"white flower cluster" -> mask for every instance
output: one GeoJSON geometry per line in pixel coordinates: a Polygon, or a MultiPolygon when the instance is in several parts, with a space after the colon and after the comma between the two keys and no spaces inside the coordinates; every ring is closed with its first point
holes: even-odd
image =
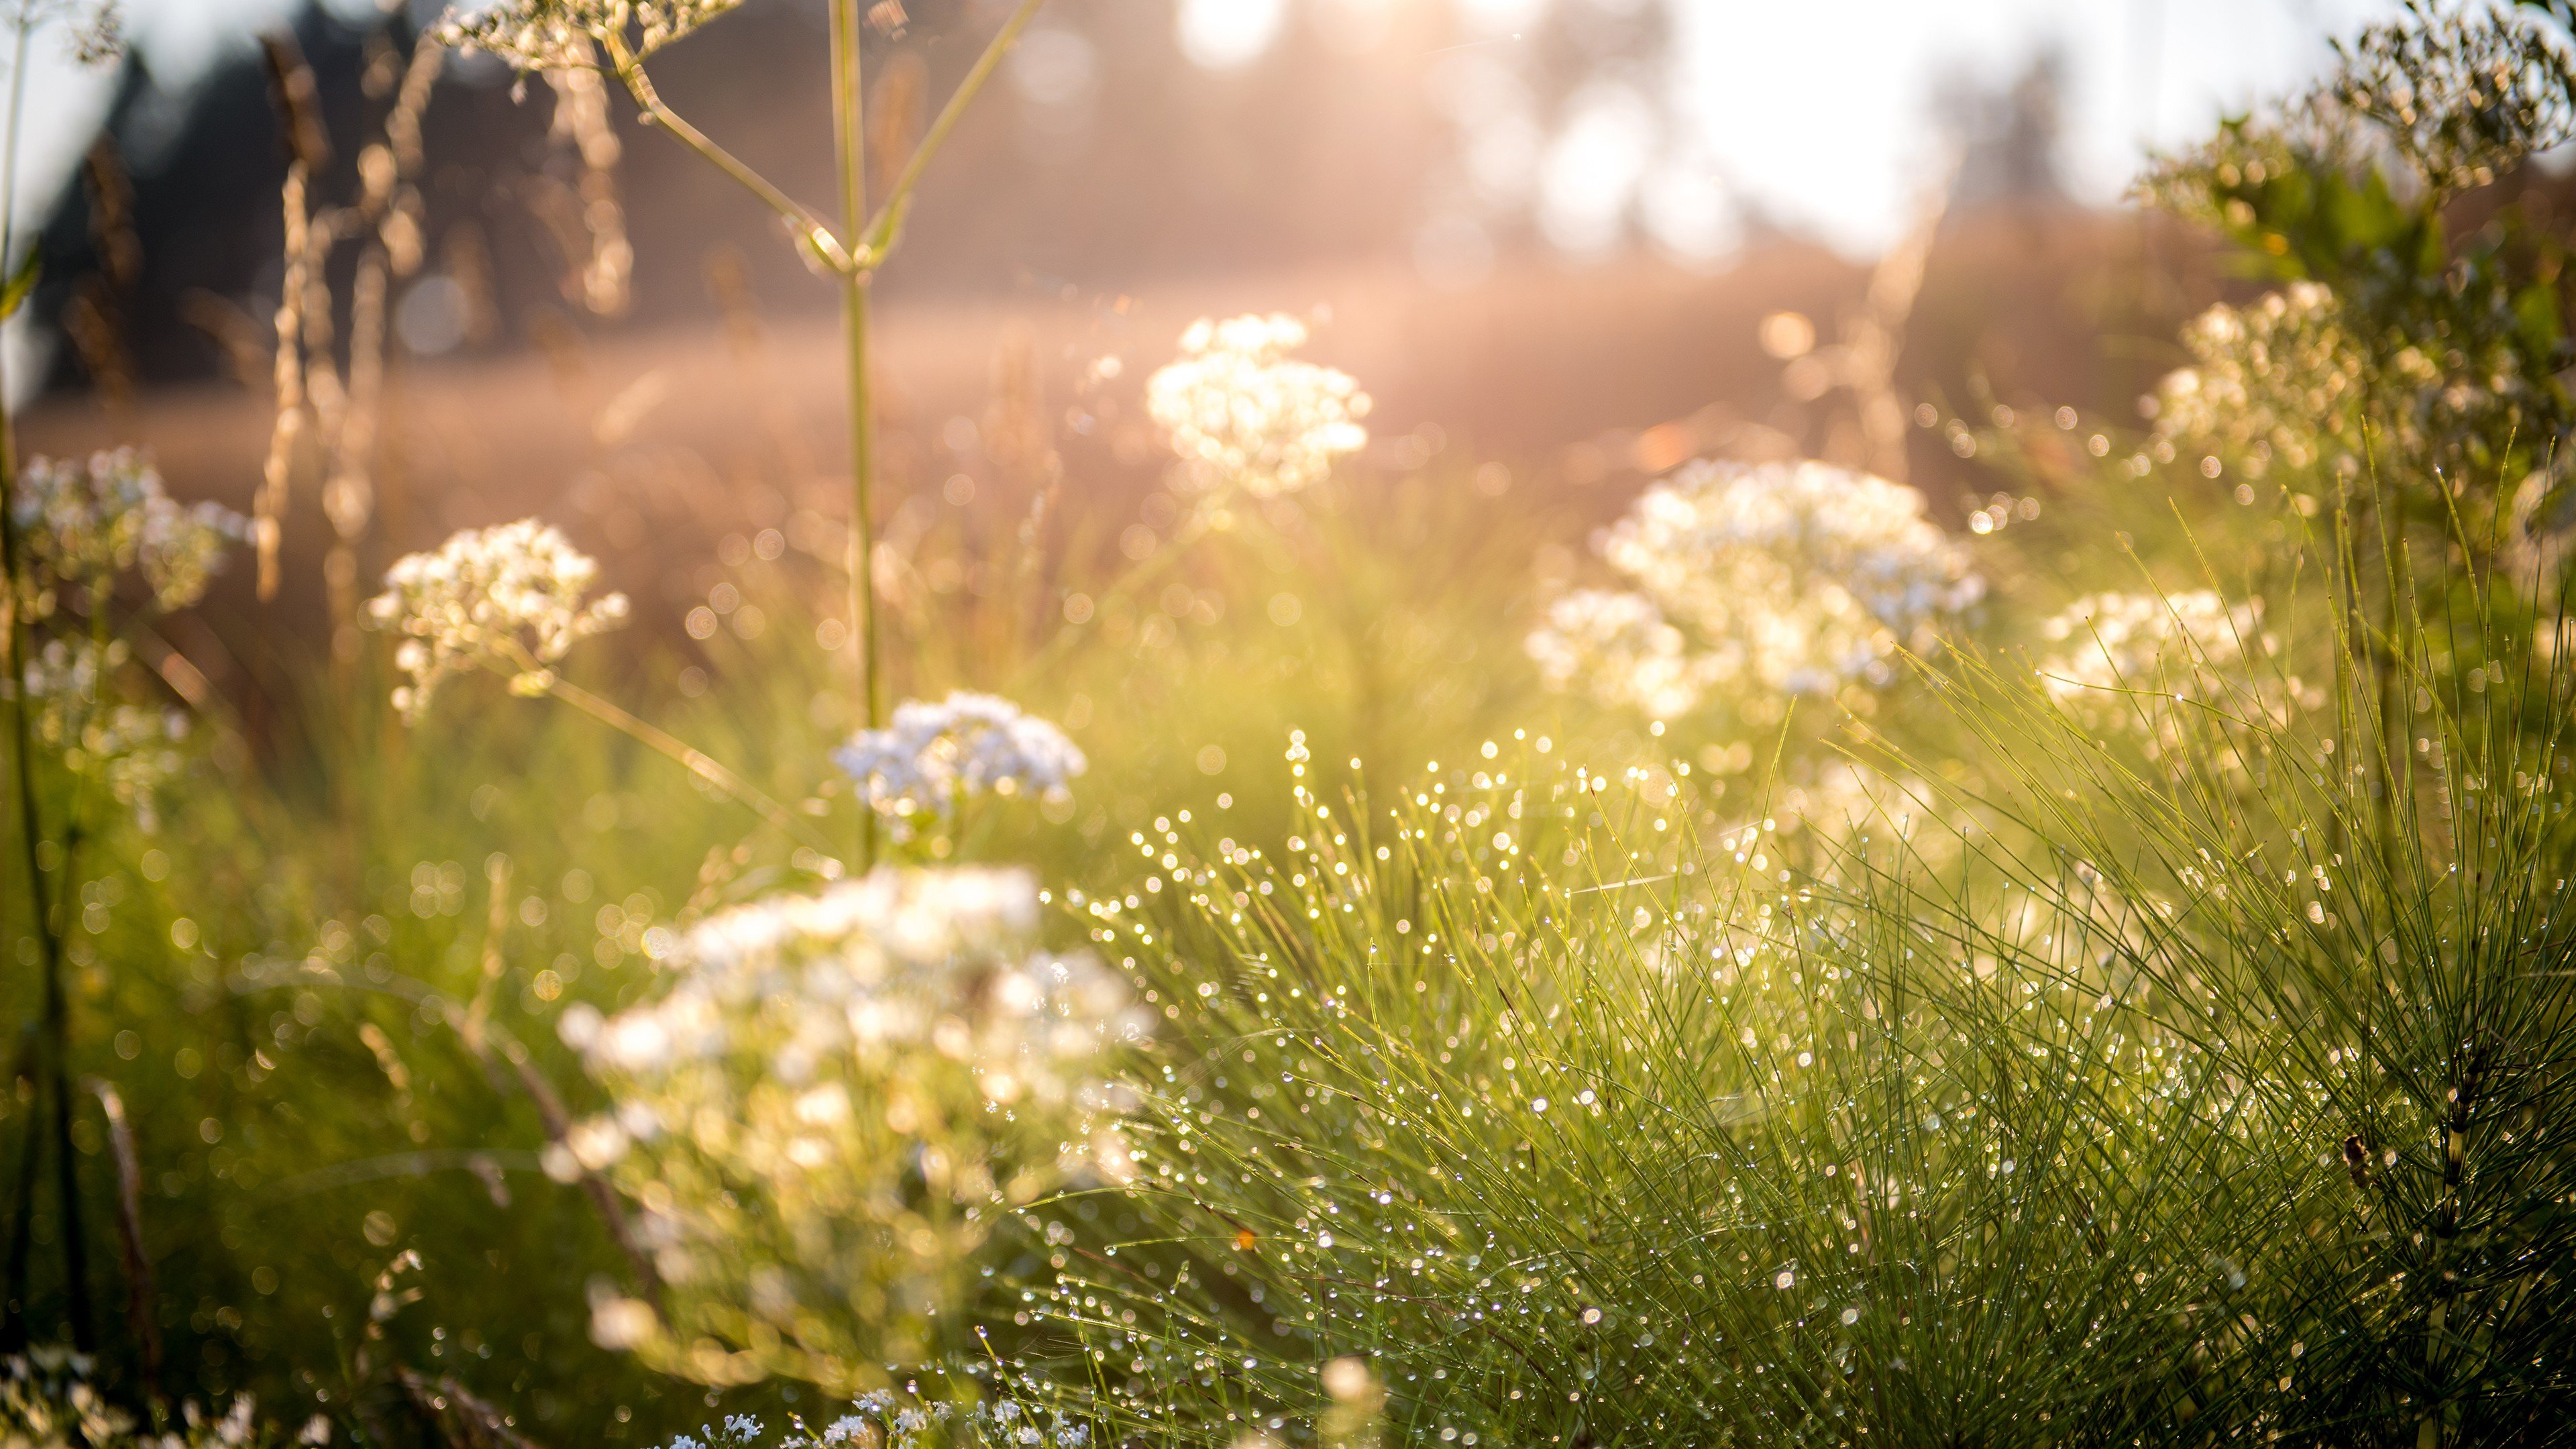
{"type": "MultiPolygon", "coordinates": [[[[2057,646],[2037,667],[2043,687],[2070,714],[2095,727],[2141,735],[2151,758],[2183,748],[2197,729],[2279,725],[2296,709],[2317,709],[2324,699],[2303,681],[2272,666],[2276,643],[2261,628],[2260,602],[2232,605],[2211,589],[2169,594],[2103,593],[2081,597],[2042,625],[2042,635],[2057,646]]],[[[2234,749],[2194,753],[2231,770],[2242,766],[2245,740],[2234,749]]]]}
{"type": "MultiPolygon", "coordinates": [[[[963,1406],[949,1401],[873,1389],[851,1401],[855,1413],[840,1416],[818,1429],[797,1418],[776,1449],[1028,1449],[1087,1449],[1092,1441],[1090,1426],[1061,1411],[1005,1395],[963,1406]]],[[[767,1427],[755,1417],[735,1415],[695,1436],[676,1435],[668,1449],[761,1449],[767,1427]]]]}
{"type": "MultiPolygon", "coordinates": [[[[2276,464],[2294,470],[2354,466],[2362,443],[2363,381],[2371,366],[2357,341],[2343,325],[2335,295],[2321,283],[2299,281],[2241,308],[2219,303],[2186,325],[2181,338],[2195,365],[2168,375],[2157,389],[2157,428],[2164,436],[2189,445],[2228,449],[2249,476],[2261,478],[2276,464]]],[[[2411,351],[2394,360],[2394,372],[2413,386],[2425,385],[2437,377],[2427,360],[2411,351]]]]}
{"type": "Polygon", "coordinates": [[[1885,683],[1896,650],[1932,648],[1939,624],[1981,597],[1983,588],[1959,544],[1922,516],[1920,494],[1876,477],[1817,462],[1754,465],[1699,462],[1646,490],[1628,514],[1596,540],[1601,555],[1633,586],[1626,592],[1580,591],[1559,599],[1527,647],[1554,688],[1585,686],[1609,702],[1636,706],[1660,718],[1687,713],[1718,688],[1770,695],[1825,693],[1848,682],[1885,683]]]}
{"type": "Polygon", "coordinates": [[[1062,1106],[1080,1096],[1076,1073],[1125,1027],[1123,985],[1087,958],[1028,953],[1039,910],[1034,878],[1019,869],[958,868],[932,871],[878,871],[811,896],[781,896],[711,915],[683,935],[674,954],[680,978],[661,999],[604,1020],[566,1019],[595,1070],[629,1084],[670,1080],[753,1051],[764,1086],[819,1081],[830,1063],[874,1074],[906,1050],[930,1049],[970,1069],[984,1098],[1062,1106]]]}
{"type": "Polygon", "coordinates": [[[930,871],[881,870],[810,896],[782,896],[714,914],[683,934],[673,957],[677,978],[662,997],[608,1018],[585,1006],[566,1011],[561,1029],[617,1106],[571,1131],[546,1164],[560,1177],[602,1171],[646,1208],[645,1230],[670,1288],[671,1332],[619,1301],[620,1345],[674,1356],[674,1368],[714,1383],[734,1371],[685,1347],[706,1334],[782,1346],[762,1370],[846,1383],[901,1351],[888,1343],[905,1312],[936,1310],[950,1272],[982,1243],[998,1193],[1020,1202],[1072,1171],[1122,1180],[1133,1170],[1114,1123],[1117,1093],[1101,1081],[1109,1050],[1144,1038],[1148,1017],[1130,1008],[1124,982],[1087,957],[1051,955],[1033,946],[1040,905],[1035,878],[1020,870],[958,868],[930,871]]]}
{"type": "MultiPolygon", "coordinates": [[[[2552,412],[2542,383],[2530,377],[2510,346],[2469,340],[2444,359],[2413,345],[2378,347],[2351,327],[2339,298],[2322,284],[2300,280],[2244,306],[2215,305],[2186,326],[2181,339],[2195,361],[2159,383],[2156,425],[2161,436],[2179,446],[2226,453],[2246,476],[2260,479],[2278,467],[2295,475],[2319,469],[2350,477],[2364,472],[2371,456],[2416,458],[2416,472],[2464,484],[2494,482],[2508,441],[2530,435],[2552,412]]],[[[2565,464],[2542,468],[2542,477],[2554,484],[2565,464]]]]}
{"type": "Polygon", "coordinates": [[[1054,724],[1026,714],[1006,698],[956,690],[940,703],[908,699],[897,707],[889,727],[858,733],[834,758],[859,785],[870,807],[896,819],[947,815],[967,798],[986,793],[1009,796],[1059,791],[1088,767],[1083,753],[1054,724]]]}
{"type": "Polygon", "coordinates": [[[740,0],[501,0],[469,13],[453,9],[434,32],[443,45],[489,51],[517,69],[544,71],[594,67],[594,43],[605,44],[613,37],[627,44],[631,55],[639,60],[740,4],[740,0]]]}
{"type": "Polygon", "coordinates": [[[61,592],[109,587],[123,570],[139,569],[158,609],[185,608],[202,597],[228,545],[248,537],[248,522],[211,501],[185,507],[169,497],[159,475],[144,456],[129,448],[95,453],[85,462],[36,458],[23,469],[9,500],[30,567],[28,607],[33,618],[50,616],[61,592]]]}
{"type": "Polygon", "coordinates": [[[2194,590],[2175,594],[2101,593],[2081,597],[2041,625],[2042,636],[2061,647],[2039,667],[2044,686],[2053,698],[2070,702],[2099,701],[2122,692],[2155,692],[2186,698],[2205,691],[2215,672],[2261,649],[2259,604],[2230,605],[2213,590],[2194,590]]]}
{"type": "Polygon", "coordinates": [[[1651,600],[1637,593],[1587,589],[1566,593],[1551,606],[1546,626],[1531,634],[1526,648],[1552,686],[1560,688],[1588,678],[1620,703],[1633,704],[1655,718],[1674,718],[1692,711],[1713,680],[1709,657],[1691,654],[1683,635],[1651,600]]]}
{"type": "Polygon", "coordinates": [[[112,696],[111,679],[127,658],[125,643],[113,640],[103,651],[89,642],[53,639],[25,660],[25,696],[30,703],[29,726],[33,742],[54,752],[67,771],[99,780],[146,832],[158,827],[156,791],[184,767],[179,746],[189,732],[189,716],[179,711],[154,705],[125,704],[112,696]]]}
{"type": "Polygon", "coordinates": [[[59,1348],[39,1347],[0,1360],[0,1444],[15,1449],[256,1449],[277,1441],[273,1426],[255,1420],[256,1399],[249,1394],[237,1395],[221,1415],[210,1415],[193,1400],[184,1403],[178,1421],[158,1428],[143,1425],[97,1390],[92,1381],[97,1364],[92,1356],[59,1348]]]}
{"type": "Polygon", "coordinates": [[[1180,358],[1155,372],[1146,386],[1147,407],[1201,490],[1234,487],[1263,498],[1299,492],[1328,476],[1335,458],[1365,446],[1368,434],[1360,424],[1372,402],[1347,373],[1290,358],[1309,338],[1305,326],[1292,317],[1276,314],[1198,321],[1181,337],[1180,358]]]}
{"type": "Polygon", "coordinates": [[[576,641],[619,625],[629,612],[625,595],[614,593],[584,601],[599,572],[595,561],[572,547],[554,528],[529,519],[485,529],[459,531],[435,552],[405,555],[386,573],[387,591],[369,602],[372,623],[405,636],[395,660],[412,682],[394,691],[394,703],[414,722],[424,715],[438,683],[481,667],[509,675],[514,693],[541,695],[555,682],[552,668],[576,641]]]}

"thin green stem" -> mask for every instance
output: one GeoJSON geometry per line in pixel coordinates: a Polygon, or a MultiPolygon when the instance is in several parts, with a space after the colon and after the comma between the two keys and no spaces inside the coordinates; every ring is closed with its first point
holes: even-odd
{"type": "MultiPolygon", "coordinates": [[[[914,191],[930,163],[1001,61],[1044,4],[1046,0],[1025,0],[994,36],[917,145],[864,232],[852,232],[858,267],[873,271],[893,248],[914,191]]],[[[836,7],[850,0],[835,0],[836,7]]]]}
{"type": "MultiPolygon", "coordinates": [[[[18,473],[14,424],[8,401],[6,373],[0,371],[0,668],[9,686],[15,805],[43,980],[43,1043],[62,1210],[69,1324],[75,1347],[90,1352],[97,1346],[87,1286],[85,1241],[70,1123],[68,1002],[62,970],[62,949],[40,858],[44,841],[34,779],[35,767],[26,694],[24,622],[19,610],[24,561],[14,510],[18,473]]],[[[15,250],[14,203],[27,63],[36,14],[22,5],[17,13],[5,135],[0,135],[0,272],[8,269],[15,250]]],[[[35,1191],[32,1177],[21,1185],[21,1214],[32,1213],[35,1191]]],[[[10,1287],[24,1300],[26,1285],[13,1283],[10,1287]]]]}
{"type": "Polygon", "coordinates": [[[826,854],[831,843],[777,801],[716,760],[666,732],[638,718],[612,702],[557,677],[548,683],[547,693],[670,758],[743,805],[762,815],[775,828],[826,854]]]}
{"type": "MultiPolygon", "coordinates": [[[[875,729],[880,722],[881,656],[873,575],[873,500],[876,478],[875,423],[869,369],[869,276],[856,266],[841,273],[846,358],[851,476],[849,563],[849,626],[857,695],[855,715],[863,729],[875,729]]],[[[845,229],[856,238],[866,206],[865,125],[857,0],[832,0],[830,11],[831,85],[840,194],[845,229]]],[[[874,865],[877,846],[876,813],[862,801],[858,814],[858,867],[863,872],[874,865]]]]}
{"type": "Polygon", "coordinates": [[[649,123],[661,126],[754,195],[796,229],[799,243],[807,247],[836,272],[846,274],[852,266],[849,248],[823,221],[747,164],[739,160],[666,105],[642,65],[618,36],[605,36],[613,70],[649,123]]]}

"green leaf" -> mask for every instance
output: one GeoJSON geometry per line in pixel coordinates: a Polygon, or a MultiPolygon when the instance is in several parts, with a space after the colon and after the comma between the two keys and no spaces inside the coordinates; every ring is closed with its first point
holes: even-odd
{"type": "Polygon", "coordinates": [[[14,315],[24,304],[32,292],[41,274],[41,255],[39,250],[31,247],[25,257],[0,290],[0,320],[4,320],[14,315]]]}
{"type": "Polygon", "coordinates": [[[2564,335],[2561,325],[2561,300],[2555,287],[2548,283],[2535,281],[2522,289],[2514,299],[2514,313],[2520,338],[2527,352],[2541,358],[2548,358],[2564,335]]]}

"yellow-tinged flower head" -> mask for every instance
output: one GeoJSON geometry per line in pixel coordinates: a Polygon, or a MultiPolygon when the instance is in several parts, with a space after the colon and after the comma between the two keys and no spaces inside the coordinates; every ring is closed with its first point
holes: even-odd
{"type": "Polygon", "coordinates": [[[1147,384],[1147,408],[1201,490],[1233,486],[1263,498],[1299,492],[1327,476],[1336,458],[1365,446],[1368,434],[1360,424],[1372,402],[1350,375],[1291,357],[1309,338],[1305,326],[1290,316],[1275,314],[1198,321],[1181,337],[1179,358],[1156,372],[1147,384]]]}
{"type": "Polygon", "coordinates": [[[387,591],[369,602],[371,623],[404,636],[395,661],[412,682],[395,690],[394,702],[414,723],[424,714],[439,682],[481,667],[509,675],[514,693],[542,694],[555,682],[552,667],[579,640],[623,623],[629,604],[620,592],[584,600],[599,568],[552,527],[529,519],[485,529],[460,531],[434,552],[408,554],[387,570],[387,591]]]}
{"type": "Polygon", "coordinates": [[[738,5],[740,0],[500,0],[487,6],[453,8],[435,31],[442,44],[491,52],[517,69],[540,71],[595,67],[594,44],[604,45],[615,39],[639,60],[738,5]]]}

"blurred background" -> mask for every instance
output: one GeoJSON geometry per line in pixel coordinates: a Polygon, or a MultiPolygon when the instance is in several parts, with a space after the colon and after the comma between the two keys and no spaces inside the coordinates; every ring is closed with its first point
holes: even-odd
{"type": "MultiPolygon", "coordinates": [[[[1945,420],[2032,405],[2133,422],[2137,395],[2174,362],[2174,325],[2225,289],[2202,247],[2123,202],[2142,159],[2317,71],[2333,36],[2384,7],[2346,0],[1867,0],[1800,6],[1717,0],[1057,0],[932,173],[899,259],[878,280],[890,536],[928,527],[924,511],[1058,485],[1075,513],[1151,514],[1165,462],[1135,396],[1194,316],[1285,309],[1315,323],[1314,356],[1355,373],[1379,401],[1369,466],[1392,475],[1449,465],[1496,497],[1527,489],[1606,515],[1644,478],[1694,454],[1819,455],[1907,475],[1947,510],[1984,488],[1945,420]],[[1913,427],[1893,450],[1862,423],[1868,396],[1901,398],[1913,427]]],[[[604,126],[484,57],[449,57],[422,112],[416,270],[396,283],[365,569],[458,527],[545,513],[634,574],[679,580],[728,533],[767,529],[828,560],[844,528],[835,291],[803,269],[764,210],[609,94],[604,126]]],[[[100,69],[38,44],[19,221],[42,230],[43,286],[6,341],[34,449],[144,443],[182,494],[247,503],[269,440],[287,136],[276,97],[279,66],[310,70],[318,204],[350,199],[432,5],[370,0],[127,0],[128,54],[100,69]]],[[[832,199],[821,0],[750,0],[654,62],[668,102],[801,198],[832,199]]],[[[879,133],[899,142],[943,98],[1006,8],[992,0],[883,0],[869,16],[870,78],[879,133]]],[[[287,525],[288,556],[318,556],[331,537],[309,485],[287,525]]],[[[327,279],[345,309],[353,260],[344,247],[327,279]]]]}

